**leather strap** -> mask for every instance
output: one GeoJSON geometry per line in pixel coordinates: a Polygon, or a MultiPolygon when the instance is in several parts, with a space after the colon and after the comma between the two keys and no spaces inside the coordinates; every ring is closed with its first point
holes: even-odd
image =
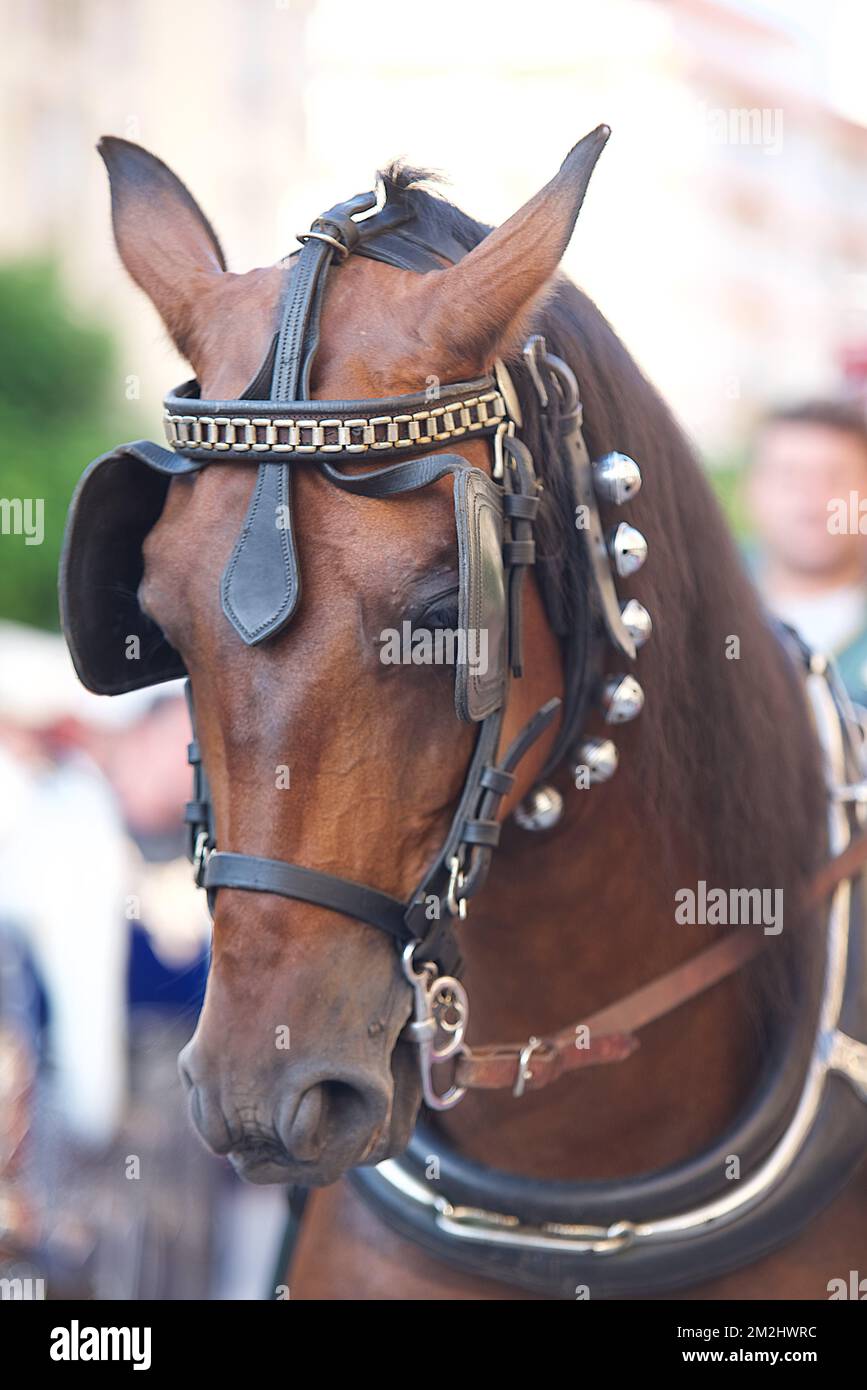
{"type": "MultiPolygon", "coordinates": [[[[291,512],[291,476],[288,466],[263,461],[259,466],[256,481],[244,524],[221,580],[221,598],[224,613],[246,643],[252,646],[277,634],[291,617],[300,598],[300,577],[291,512]]],[[[304,245],[289,282],[278,339],[270,393],[272,401],[292,400],[298,396],[307,334],[318,284],[335,252],[327,242],[311,240],[304,245]]]]}
{"type": "Polygon", "coordinates": [[[635,1032],[675,1010],[729,976],[762,951],[766,939],[753,927],[740,928],[694,957],[613,1004],[547,1038],[535,1041],[475,1048],[461,1057],[456,1066],[455,1084],[471,1089],[503,1089],[538,1090],[577,1068],[626,1059],[639,1045],[635,1032]],[[585,1028],[589,1036],[587,1046],[582,1046],[585,1028]]]}
{"type": "MultiPolygon", "coordinates": [[[[528,1042],[477,1047],[460,1058],[456,1068],[455,1083],[469,1089],[514,1088],[524,1070],[522,1090],[540,1089],[570,1071],[597,1063],[624,1060],[639,1046],[635,1033],[686,1004],[731,975],[763,951],[767,939],[753,926],[743,926],[694,957],[627,996],[551,1036],[537,1041],[523,1068],[520,1059],[530,1051],[528,1042]],[[579,1047],[582,1027],[589,1031],[589,1047],[579,1047]]],[[[806,907],[818,906],[841,883],[857,876],[867,868],[867,833],[862,833],[817,872],[803,896],[806,907]]]]}
{"type": "MultiPolygon", "coordinates": [[[[291,507],[291,473],[283,463],[261,462],[244,524],[223,576],[221,586],[222,607],[227,617],[247,645],[254,645],[275,635],[284,627],[296,609],[300,595],[300,577],[291,507]]],[[[309,397],[311,365],[318,341],[318,327],[324,281],[335,252],[335,239],[342,244],[347,255],[360,237],[352,214],[370,209],[376,202],[375,194],[361,194],[325,214],[313,224],[314,236],[305,242],[290,276],[277,343],[270,393],[270,401],[288,401],[309,397]]]]}
{"type": "Polygon", "coordinates": [[[756,926],[744,926],[729,934],[700,953],[613,1004],[598,1011],[584,1021],[591,1031],[638,1030],[666,1015],[731,975],[764,950],[767,939],[756,926]]]}
{"type": "Polygon", "coordinates": [[[858,876],[867,866],[867,832],[863,832],[850,841],[843,851],[825,864],[816,874],[808,887],[805,899],[808,906],[819,906],[842,881],[858,876]]]}
{"type": "Polygon", "coordinates": [[[383,499],[423,489],[448,475],[475,471],[472,464],[463,456],[455,454],[437,454],[404,461],[361,474],[347,474],[328,463],[320,463],[320,469],[333,485],[344,491],[373,499],[383,499]]]}
{"type": "Polygon", "coordinates": [[[312,322],[317,289],[335,254],[333,246],[318,240],[310,240],[304,246],[298,256],[289,282],[278,339],[276,356],[269,399],[277,401],[290,401],[301,397],[302,373],[308,376],[307,386],[309,390],[309,361],[305,364],[306,337],[312,322]]]}
{"type": "MultiPolygon", "coordinates": [[[[207,890],[212,909],[218,888],[270,893],[304,901],[347,915],[387,932],[401,945],[418,939],[418,958],[435,961],[445,973],[453,973],[459,966],[459,952],[452,928],[452,907],[449,902],[451,867],[456,857],[466,872],[457,896],[470,898],[484,883],[492,851],[490,840],[496,838],[495,819],[502,798],[511,790],[517,763],[557,717],[560,700],[552,699],[533,716],[510,746],[500,766],[495,763],[502,716],[501,710],[482,722],[463,791],[445,841],[407,903],[365,885],[280,860],[213,850],[214,836],[209,791],[195,735],[187,753],[194,770],[194,797],[187,805],[191,857],[197,864],[197,882],[207,890]],[[431,918],[429,911],[432,898],[439,901],[439,912],[431,918]],[[464,867],[462,856],[467,847],[471,855],[464,867]]],[[[194,730],[193,700],[188,685],[188,701],[194,730]]]]}
{"type": "Polygon", "coordinates": [[[406,906],[401,901],[366,885],[286,862],[215,850],[209,857],[203,874],[203,885],[208,891],[220,888],[269,893],[314,904],[377,927],[404,943],[411,939],[405,920],[406,906]]]}

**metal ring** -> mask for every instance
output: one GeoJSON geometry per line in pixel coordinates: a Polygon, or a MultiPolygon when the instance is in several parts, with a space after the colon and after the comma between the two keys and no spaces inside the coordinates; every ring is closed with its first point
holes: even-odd
{"type": "Polygon", "coordinates": [[[349,254],[349,249],[340,241],[336,238],[328,234],[314,231],[310,231],[303,234],[297,234],[296,239],[303,244],[312,239],[316,239],[331,246],[339,252],[342,260],[346,258],[349,254]]]}

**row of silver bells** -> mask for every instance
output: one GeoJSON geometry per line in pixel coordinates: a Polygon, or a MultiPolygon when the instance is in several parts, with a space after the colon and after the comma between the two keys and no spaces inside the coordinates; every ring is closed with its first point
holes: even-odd
{"type": "MultiPolygon", "coordinates": [[[[601,499],[618,507],[628,502],[641,490],[641,474],[637,463],[625,454],[611,451],[593,464],[594,489],[601,499]]],[[[598,699],[605,722],[611,725],[626,723],[637,717],[644,705],[644,692],[636,678],[628,673],[606,675],[601,682],[598,699]]],[[[581,789],[608,781],[617,770],[619,755],[613,739],[587,738],[578,748],[571,770],[576,787],[581,789]]],[[[647,558],[647,542],[642,533],[626,522],[620,522],[606,535],[606,549],[617,577],[629,578],[640,570],[647,558]]],[[[514,812],[515,822],[526,831],[544,831],[556,826],[563,812],[563,797],[554,786],[540,785],[531,791],[514,812]]],[[[652,620],[646,608],[634,597],[621,604],[621,617],[638,651],[652,635],[652,620]]]]}

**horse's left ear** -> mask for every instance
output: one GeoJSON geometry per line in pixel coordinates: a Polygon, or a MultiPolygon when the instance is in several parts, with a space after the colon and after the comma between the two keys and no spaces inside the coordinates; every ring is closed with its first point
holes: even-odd
{"type": "Polygon", "coordinates": [[[430,272],[418,287],[423,300],[425,335],[435,352],[457,366],[479,370],[487,368],[495,356],[507,356],[524,338],[528,319],[556,270],[569,241],[595,165],[611,131],[603,124],[575,145],[552,180],[504,224],[494,230],[458,264],[442,272],[430,272]]]}
{"type": "Polygon", "coordinates": [[[185,186],[163,162],[144,148],[118,137],[103,136],[97,147],[108,171],[111,193],[112,219],[116,245],[128,273],[153,302],[181,353],[189,358],[196,304],[204,292],[223,276],[225,261],[220,244],[209,221],[185,186]]]}

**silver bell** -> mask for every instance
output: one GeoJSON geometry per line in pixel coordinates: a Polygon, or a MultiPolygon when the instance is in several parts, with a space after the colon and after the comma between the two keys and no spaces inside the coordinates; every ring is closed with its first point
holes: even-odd
{"type": "Polygon", "coordinates": [[[622,522],[608,534],[607,545],[618,576],[627,577],[638,571],[645,562],[647,555],[647,541],[641,532],[627,523],[622,522]]]}
{"type": "Polygon", "coordinates": [[[556,788],[546,785],[540,785],[532,790],[516,809],[513,814],[516,822],[523,830],[534,832],[548,830],[559,822],[563,809],[563,798],[556,788]]]}
{"type": "Polygon", "coordinates": [[[606,722],[610,724],[624,723],[636,718],[643,708],[644,700],[644,692],[637,680],[631,674],[608,676],[604,682],[601,694],[601,703],[606,722]]]}
{"type": "Polygon", "coordinates": [[[653,627],[651,618],[645,607],[636,599],[632,598],[621,605],[621,617],[627,631],[635,644],[636,649],[640,649],[652,635],[653,627]]]}
{"type": "Polygon", "coordinates": [[[576,761],[572,769],[572,773],[577,789],[583,787],[584,781],[582,774],[586,771],[586,779],[591,786],[610,780],[617,769],[619,758],[616,746],[611,739],[589,738],[579,748],[576,761]]]}
{"type": "Polygon", "coordinates": [[[642,480],[640,470],[636,462],[627,455],[617,452],[612,452],[605,455],[593,464],[594,483],[596,491],[602,499],[617,505],[623,505],[636,495],[640,489],[642,480]]]}

